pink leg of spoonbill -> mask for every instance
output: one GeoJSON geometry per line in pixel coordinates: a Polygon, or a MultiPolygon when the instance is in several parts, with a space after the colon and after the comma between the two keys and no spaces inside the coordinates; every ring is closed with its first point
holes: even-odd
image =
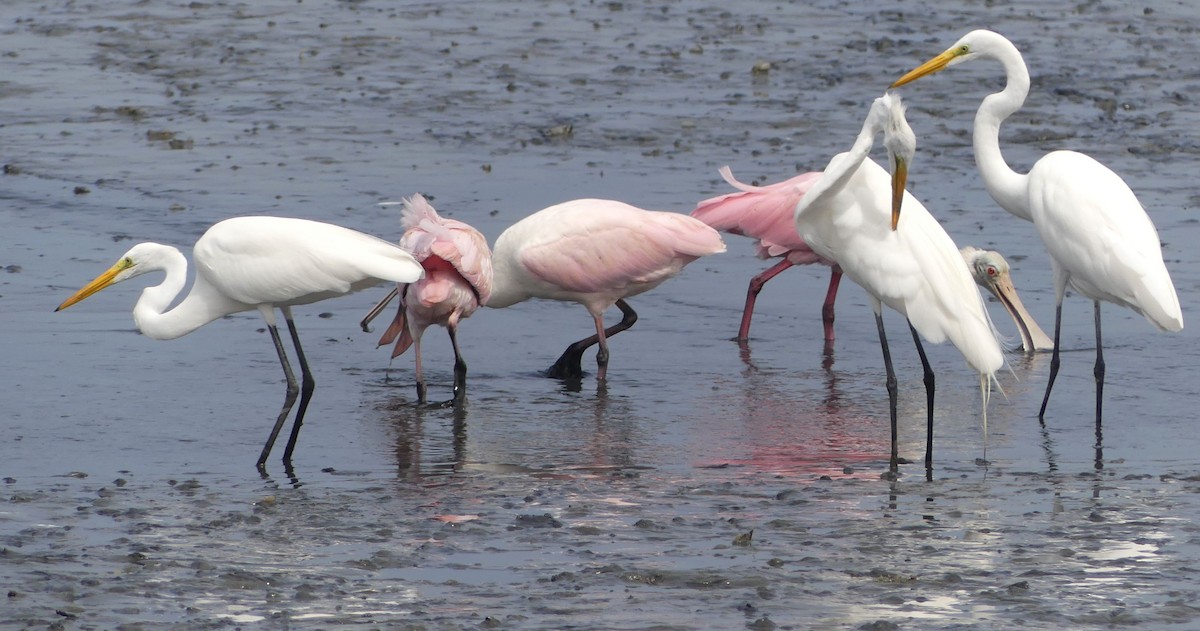
{"type": "Polygon", "coordinates": [[[776,264],[752,278],[749,285],[744,309],[740,327],[735,341],[747,341],[751,320],[756,299],[766,282],[785,270],[793,266],[793,263],[785,258],[776,264]]]}

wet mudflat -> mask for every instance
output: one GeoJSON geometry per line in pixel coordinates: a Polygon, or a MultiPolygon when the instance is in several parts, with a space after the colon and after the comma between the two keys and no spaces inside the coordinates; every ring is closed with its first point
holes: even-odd
{"type": "MultiPolygon", "coordinates": [[[[689,211],[697,200],[726,191],[715,170],[727,163],[742,180],[768,182],[820,167],[850,144],[870,101],[893,79],[979,25],[1001,31],[1021,46],[1034,78],[1029,103],[1001,130],[1004,153],[1018,170],[1057,147],[1085,150],[1125,176],[1158,226],[1188,326],[1197,301],[1196,97],[1199,14],[1186,3],[929,3],[880,9],[834,3],[506,2],[6,3],[0,10],[3,259],[0,263],[4,395],[0,439],[0,622],[11,628],[512,628],[516,629],[1191,628],[1200,624],[1194,569],[1200,560],[1195,328],[1159,335],[1138,315],[1105,306],[1106,422],[1098,437],[1093,420],[1091,305],[1076,297],[1065,305],[1063,368],[1044,428],[1035,420],[1050,357],[1012,357],[981,433],[976,381],[952,347],[928,348],[938,377],[937,448],[932,481],[914,464],[887,480],[887,395],[867,297],[847,282],[838,301],[837,343],[823,351],[819,315],[827,269],[793,269],[767,286],[746,348],[732,343],[748,278],[765,267],[744,238],[633,303],[642,320],[613,340],[609,382],[566,384],[536,375],[591,324],[580,306],[532,303],[477,313],[460,331],[471,372],[466,410],[416,407],[409,356],[392,362],[356,324],[384,289],[296,310],[318,385],[290,477],[273,458],[263,479],[252,466],[284,391],[276,360],[257,314],[234,315],[171,343],[138,336],[129,314],[138,286],[115,287],[62,314],[51,309],[140,239],[189,246],[207,226],[229,215],[259,213],[315,218],[398,239],[396,210],[374,204],[421,191],[445,214],[474,224],[490,238],[527,213],[572,197],[612,197],[648,208],[689,211]]],[[[968,129],[979,99],[1003,85],[999,67],[978,62],[904,89],[920,144],[910,186],[959,242],[1003,251],[1028,307],[1048,330],[1054,314],[1050,264],[1032,228],[993,206],[975,173],[968,129]]],[[[889,332],[900,374],[902,455],[919,462],[924,444],[924,390],[902,320],[890,313],[889,332]]],[[[448,398],[452,364],[445,336],[431,330],[425,354],[432,395],[448,398]]]]}

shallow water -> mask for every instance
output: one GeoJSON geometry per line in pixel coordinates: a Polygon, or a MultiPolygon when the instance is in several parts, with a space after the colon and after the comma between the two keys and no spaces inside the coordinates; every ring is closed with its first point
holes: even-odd
{"type": "MultiPolygon", "coordinates": [[[[121,285],[57,315],[51,309],[140,239],[187,245],[221,217],[262,212],[322,219],[396,239],[396,210],[375,203],[423,191],[441,211],[494,236],[526,213],[571,197],[612,197],[646,207],[688,212],[696,201],[727,190],[715,171],[727,163],[741,179],[768,182],[818,167],[851,143],[869,103],[890,81],[978,25],[1000,30],[1022,47],[1034,78],[1029,104],[1002,129],[1005,156],[1019,169],[1054,148],[1084,149],[1125,176],[1158,226],[1189,326],[1198,280],[1195,172],[1200,14],[1186,2],[1083,2],[1066,11],[1040,3],[899,3],[884,11],[828,3],[681,2],[476,2],[391,5],[377,2],[5,3],[0,9],[3,182],[3,426],[0,454],[0,574],[8,588],[0,622],[13,628],[280,627],[713,629],[906,628],[1198,627],[1193,568],[1200,562],[1199,485],[1195,329],[1161,335],[1135,314],[1105,306],[1106,422],[1098,443],[1093,420],[1091,307],[1077,297],[1065,304],[1063,366],[1044,428],[1035,420],[1050,357],[1012,357],[981,434],[977,383],[952,347],[928,348],[938,378],[937,449],[932,481],[914,464],[887,480],[887,399],[871,313],[862,290],[843,283],[833,353],[823,354],[818,317],[828,270],[789,270],[763,291],[748,347],[732,344],[747,279],[765,267],[744,238],[633,303],[642,319],[614,340],[607,386],[587,377],[576,387],[536,375],[591,324],[579,306],[537,303],[478,313],[460,331],[470,370],[467,410],[415,407],[410,356],[391,363],[356,323],[382,289],[298,310],[296,318],[319,383],[289,477],[274,458],[264,479],[252,467],[283,393],[276,360],[257,314],[238,314],[170,343],[138,336],[128,313],[138,288],[121,285]]],[[[910,185],[959,242],[1003,251],[1026,304],[1047,330],[1054,324],[1049,262],[1031,227],[993,207],[974,171],[968,129],[979,99],[1002,85],[999,67],[970,64],[904,88],[920,146],[910,185]]],[[[919,461],[924,447],[924,388],[902,321],[887,319],[901,381],[901,455],[919,461]]],[[[450,344],[431,330],[425,352],[433,396],[449,397],[450,344]]]]}

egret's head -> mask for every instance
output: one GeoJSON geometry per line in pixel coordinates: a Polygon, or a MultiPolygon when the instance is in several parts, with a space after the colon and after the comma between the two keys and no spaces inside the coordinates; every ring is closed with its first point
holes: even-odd
{"type": "Polygon", "coordinates": [[[1006,44],[1011,48],[1011,43],[1000,35],[991,31],[981,29],[973,31],[964,36],[948,49],[940,54],[932,58],[901,77],[890,85],[889,89],[899,87],[916,80],[927,75],[936,73],[948,67],[988,54],[998,47],[1006,44]]]}
{"type": "Polygon", "coordinates": [[[123,255],[113,266],[89,283],[83,287],[57,307],[55,311],[60,311],[69,307],[112,285],[158,268],[147,265],[151,261],[156,260],[158,249],[161,245],[149,243],[143,243],[135,246],[123,255]]]}
{"type": "Polygon", "coordinates": [[[882,108],[884,141],[889,160],[889,169],[892,174],[892,214],[891,229],[896,230],[899,222],[902,202],[907,180],[908,170],[916,151],[916,139],[915,134],[905,118],[905,107],[898,95],[888,93],[876,100],[876,107],[882,108]]]}

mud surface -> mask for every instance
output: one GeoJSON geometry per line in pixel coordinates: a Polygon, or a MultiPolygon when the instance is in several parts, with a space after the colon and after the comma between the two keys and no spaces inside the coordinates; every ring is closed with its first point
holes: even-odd
{"type": "MultiPolygon", "coordinates": [[[[565,384],[536,374],[592,325],[579,306],[537,303],[480,312],[460,329],[470,371],[467,410],[416,407],[409,355],[390,363],[356,323],[382,289],[296,310],[318,385],[290,477],[273,457],[264,479],[252,467],[284,392],[276,358],[257,314],[234,315],[171,343],[138,336],[129,314],[139,283],[112,288],[61,314],[51,310],[140,239],[188,246],[211,224],[230,215],[261,213],[315,218],[398,239],[396,210],[375,204],[421,191],[445,214],[472,223],[492,239],[519,217],[567,198],[606,197],[679,213],[726,188],[716,169],[727,163],[742,180],[769,182],[819,167],[850,145],[870,102],[895,78],[977,26],[1004,32],[1023,50],[1034,78],[1029,103],[1001,131],[1006,158],[1020,170],[1051,149],[1083,149],[1125,176],[1158,226],[1189,327],[1197,307],[1196,194],[1200,15],[1190,3],[903,2],[882,10],[852,3],[589,2],[114,2],[6,2],[0,8],[1,179],[0,338],[0,576],[6,589],[0,622],[5,628],[292,628],[731,629],[1200,628],[1200,530],[1195,328],[1160,335],[1137,314],[1105,306],[1106,424],[1098,437],[1093,422],[1091,305],[1076,296],[1065,305],[1063,368],[1044,428],[1035,420],[1050,357],[1012,357],[982,436],[975,378],[951,346],[928,348],[938,377],[937,454],[931,481],[918,464],[887,480],[887,400],[872,314],[863,291],[844,282],[832,354],[822,352],[820,308],[828,270],[795,269],[766,286],[747,348],[732,343],[748,278],[765,267],[745,238],[633,303],[642,320],[613,340],[608,383],[565,384]]],[[[1032,228],[993,206],[974,170],[969,127],[980,98],[1003,85],[999,66],[978,61],[904,88],[920,145],[909,183],[959,243],[1002,250],[1029,309],[1051,331],[1054,304],[1049,262],[1032,228]]],[[[900,378],[902,455],[919,462],[924,448],[924,395],[916,353],[893,342],[900,378]]],[[[446,336],[431,330],[425,351],[432,396],[449,398],[452,362],[446,336]]],[[[889,337],[906,341],[904,322],[891,313],[889,337]]],[[[992,304],[1000,329],[1013,327],[992,304]]]]}

